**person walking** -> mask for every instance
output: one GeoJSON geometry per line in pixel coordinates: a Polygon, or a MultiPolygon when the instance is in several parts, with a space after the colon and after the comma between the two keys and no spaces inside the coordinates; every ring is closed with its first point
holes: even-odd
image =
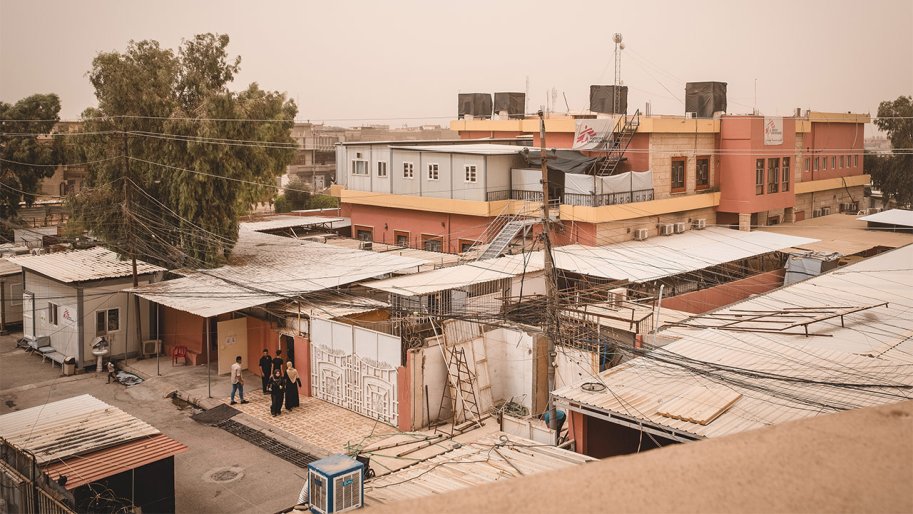
{"type": "Polygon", "coordinates": [[[234,406],[237,402],[235,400],[235,394],[238,393],[240,398],[240,403],[245,404],[250,403],[244,399],[243,384],[243,378],[241,366],[242,358],[241,356],[237,356],[234,363],[230,368],[232,389],[231,393],[230,404],[234,406]]]}
{"type": "Polygon", "coordinates": [[[273,362],[269,355],[268,349],[264,349],[263,354],[259,360],[259,366],[261,370],[262,390],[263,394],[268,394],[268,387],[272,374],[272,370],[273,362]]]}
{"type": "Polygon", "coordinates": [[[271,395],[271,404],[270,411],[272,416],[276,416],[281,413],[286,387],[286,380],[280,369],[275,369],[269,385],[268,387],[271,395]]]}
{"type": "Polygon", "coordinates": [[[299,392],[297,388],[301,386],[301,382],[298,371],[293,367],[293,363],[290,361],[287,363],[286,378],[285,406],[287,411],[291,411],[294,408],[300,406],[299,392]]]}
{"type": "Polygon", "coordinates": [[[277,348],[275,356],[272,360],[272,367],[273,373],[278,369],[284,377],[284,361],[282,357],[282,350],[277,348]]]}

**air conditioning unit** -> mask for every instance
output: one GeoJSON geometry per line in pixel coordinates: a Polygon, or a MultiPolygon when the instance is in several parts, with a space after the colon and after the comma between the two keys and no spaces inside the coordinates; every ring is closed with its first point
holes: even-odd
{"type": "Polygon", "coordinates": [[[684,233],[686,229],[686,225],[685,222],[676,222],[674,225],[674,232],[678,234],[683,233],[684,233]]]}
{"type": "Polygon", "coordinates": [[[821,215],[823,216],[830,215],[831,211],[831,207],[829,206],[825,207],[822,207],[821,211],[821,215]]]}
{"type": "Polygon", "coordinates": [[[360,246],[359,246],[361,250],[372,251],[373,249],[373,242],[371,241],[361,241],[360,246]]]}
{"type": "Polygon", "coordinates": [[[675,232],[675,228],[673,224],[665,224],[660,226],[660,235],[665,236],[670,236],[674,234],[675,232]]]}
{"type": "Polygon", "coordinates": [[[693,112],[686,112],[685,114],[685,118],[688,119],[692,119],[695,117],[695,113],[693,112]]]}
{"type": "Polygon", "coordinates": [[[161,344],[161,340],[145,340],[142,344],[142,353],[144,357],[152,357],[158,355],[160,352],[161,344]]]}
{"type": "Polygon", "coordinates": [[[814,209],[813,212],[813,218],[820,217],[822,216],[822,209],[814,209]]]}
{"type": "Polygon", "coordinates": [[[692,225],[692,228],[696,230],[702,230],[706,228],[706,219],[700,218],[702,219],[695,219],[692,225]]]}
{"type": "Polygon", "coordinates": [[[38,349],[49,347],[51,346],[51,341],[50,336],[39,336],[35,338],[35,348],[38,349]]]}
{"type": "Polygon", "coordinates": [[[308,488],[311,511],[320,514],[338,513],[361,508],[363,504],[363,481],[364,465],[360,462],[345,455],[336,454],[308,464],[308,488]]]}
{"type": "Polygon", "coordinates": [[[616,308],[620,307],[627,298],[627,288],[622,287],[620,288],[616,288],[608,291],[608,301],[611,307],[616,308]]]}
{"type": "Polygon", "coordinates": [[[639,228],[635,230],[634,235],[634,240],[641,241],[646,240],[649,236],[649,234],[648,229],[644,228],[639,228]]]}

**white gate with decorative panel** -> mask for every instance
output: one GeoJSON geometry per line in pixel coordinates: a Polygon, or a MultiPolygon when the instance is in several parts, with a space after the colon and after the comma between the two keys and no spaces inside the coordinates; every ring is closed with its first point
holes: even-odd
{"type": "Polygon", "coordinates": [[[397,369],[391,362],[400,353],[400,339],[393,336],[346,324],[325,320],[311,319],[311,379],[313,396],[373,419],[396,426],[398,421],[397,410],[397,369]]]}

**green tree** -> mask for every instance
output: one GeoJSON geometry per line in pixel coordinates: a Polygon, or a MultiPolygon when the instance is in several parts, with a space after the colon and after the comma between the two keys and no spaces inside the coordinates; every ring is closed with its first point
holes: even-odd
{"type": "Polygon", "coordinates": [[[29,207],[33,204],[42,179],[52,176],[55,166],[62,163],[62,146],[59,138],[49,137],[59,119],[60,101],[56,94],[36,94],[20,100],[13,104],[0,102],[0,219],[7,220],[15,219],[22,201],[29,207]]]}
{"type": "Polygon", "coordinates": [[[900,96],[895,101],[881,101],[878,110],[878,117],[874,122],[876,126],[887,134],[893,148],[892,155],[870,161],[866,158],[866,168],[872,176],[873,185],[884,193],[883,201],[886,205],[892,196],[901,207],[913,203],[913,96],[900,96]]]}
{"type": "Polygon", "coordinates": [[[202,34],[184,42],[176,53],[154,41],[130,42],[125,52],[100,53],[93,61],[89,74],[99,105],[83,112],[85,138],[79,148],[79,157],[90,162],[88,177],[89,191],[77,195],[71,203],[75,221],[81,222],[118,251],[168,266],[210,267],[222,264],[237,240],[239,217],[254,203],[271,199],[275,191],[275,180],[293,158],[295,145],[289,134],[298,107],[282,93],[261,90],[255,82],[239,93],[227,89],[240,67],[240,57],[230,58],[227,53],[228,35],[202,34]]]}
{"type": "Polygon", "coordinates": [[[307,209],[309,205],[311,197],[311,193],[307,189],[308,186],[298,179],[292,179],[286,187],[284,192],[284,196],[286,204],[290,210],[300,210],[307,209]]]}

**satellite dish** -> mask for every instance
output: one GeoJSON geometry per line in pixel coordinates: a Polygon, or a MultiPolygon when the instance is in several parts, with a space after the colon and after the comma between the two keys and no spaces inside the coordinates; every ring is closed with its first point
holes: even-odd
{"type": "Polygon", "coordinates": [[[623,38],[621,33],[614,33],[612,39],[613,42],[617,44],[621,43],[623,38]]]}
{"type": "Polygon", "coordinates": [[[625,45],[624,43],[620,43],[619,45],[619,49],[623,50],[625,49],[625,45]]]}

